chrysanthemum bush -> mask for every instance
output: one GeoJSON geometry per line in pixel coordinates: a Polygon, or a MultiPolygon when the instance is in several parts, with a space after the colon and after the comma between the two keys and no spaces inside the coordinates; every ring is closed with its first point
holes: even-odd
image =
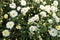
{"type": "Polygon", "coordinates": [[[0,5],[0,40],[60,40],[60,11],[59,4],[59,0],[1,0],[0,5]]]}

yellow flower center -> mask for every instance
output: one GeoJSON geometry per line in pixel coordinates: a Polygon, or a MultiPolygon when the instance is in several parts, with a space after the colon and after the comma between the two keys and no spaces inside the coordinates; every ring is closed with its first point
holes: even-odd
{"type": "Polygon", "coordinates": [[[9,24],[10,27],[12,24],[9,24]]]}

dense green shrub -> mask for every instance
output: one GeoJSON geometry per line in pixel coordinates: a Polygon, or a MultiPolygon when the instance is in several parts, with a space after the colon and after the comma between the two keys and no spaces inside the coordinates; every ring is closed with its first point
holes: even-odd
{"type": "Polygon", "coordinates": [[[60,0],[0,0],[0,40],[60,40],[60,0]]]}

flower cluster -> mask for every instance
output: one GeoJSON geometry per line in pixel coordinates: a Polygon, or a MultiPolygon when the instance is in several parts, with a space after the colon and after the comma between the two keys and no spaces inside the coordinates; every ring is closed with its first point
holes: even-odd
{"type": "Polygon", "coordinates": [[[2,37],[7,38],[12,40],[16,39],[17,40],[59,40],[60,34],[60,18],[58,6],[58,0],[51,0],[47,1],[43,0],[30,0],[32,1],[28,0],[11,0],[11,2],[5,4],[3,3],[5,6],[1,7],[1,12],[0,16],[1,14],[0,18],[0,22],[1,28],[0,26],[1,30],[2,36],[1,34],[2,38],[4,38],[2,37]],[[57,39],[54,38],[55,36],[56,38],[57,39]]]}

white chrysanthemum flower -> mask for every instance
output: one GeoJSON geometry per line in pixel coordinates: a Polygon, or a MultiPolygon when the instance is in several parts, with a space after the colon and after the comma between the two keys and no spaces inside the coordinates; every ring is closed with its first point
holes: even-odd
{"type": "Polygon", "coordinates": [[[43,11],[41,13],[40,11],[40,15],[43,17],[44,17],[48,16],[46,15],[47,13],[43,11]]]}
{"type": "Polygon", "coordinates": [[[35,15],[34,17],[34,21],[39,21],[39,15],[35,15]]]}
{"type": "Polygon", "coordinates": [[[30,9],[30,7],[27,7],[27,9],[30,9]]]}
{"type": "Polygon", "coordinates": [[[44,6],[46,3],[46,1],[44,1],[43,4],[44,6]]]}
{"type": "Polygon", "coordinates": [[[13,21],[10,21],[6,23],[6,28],[11,29],[12,29],[15,24],[13,21]]]}
{"type": "Polygon", "coordinates": [[[49,34],[54,37],[57,36],[57,30],[53,28],[52,27],[49,31],[49,34]]]}
{"type": "Polygon", "coordinates": [[[27,15],[26,14],[30,8],[29,7],[25,7],[21,9],[21,12],[23,15],[27,15]]]}
{"type": "Polygon", "coordinates": [[[45,9],[44,5],[40,5],[40,9],[43,10],[45,9]]]}
{"type": "Polygon", "coordinates": [[[34,22],[34,21],[31,17],[28,21],[28,23],[34,22]]]}
{"type": "Polygon", "coordinates": [[[58,24],[60,22],[59,17],[56,16],[55,19],[55,20],[58,24]]]}
{"type": "Polygon", "coordinates": [[[12,3],[8,6],[11,8],[15,9],[16,8],[16,4],[14,3],[12,3]]]}
{"type": "Polygon", "coordinates": [[[50,5],[46,5],[45,8],[45,12],[46,10],[49,14],[51,9],[50,5]]]}
{"type": "Polygon", "coordinates": [[[33,0],[37,3],[40,3],[40,0],[33,0]]]}
{"type": "Polygon", "coordinates": [[[25,0],[21,0],[20,2],[22,6],[26,6],[26,1],[25,0]]]}
{"type": "Polygon", "coordinates": [[[32,18],[28,20],[28,23],[34,22],[34,20],[32,18]]]}
{"type": "Polygon", "coordinates": [[[55,15],[57,14],[55,13],[53,13],[52,17],[54,18],[57,23],[59,23],[60,21],[59,17],[55,15]]]}
{"type": "Polygon", "coordinates": [[[34,2],[38,3],[43,2],[43,0],[34,0],[34,2]]]}
{"type": "Polygon", "coordinates": [[[52,16],[54,19],[56,15],[56,13],[53,13],[52,16]]]}
{"type": "Polygon", "coordinates": [[[57,7],[53,6],[51,6],[51,11],[53,12],[57,12],[58,11],[57,7]]]}
{"type": "Polygon", "coordinates": [[[39,17],[40,16],[36,15],[34,16],[28,20],[29,23],[37,21],[39,21],[39,17]]]}
{"type": "Polygon", "coordinates": [[[33,32],[38,30],[37,26],[30,26],[29,29],[30,32],[33,32]]]}
{"type": "Polygon", "coordinates": [[[2,30],[2,35],[5,37],[9,36],[10,34],[9,30],[4,30],[3,32],[2,30]]]}
{"type": "Polygon", "coordinates": [[[19,5],[17,8],[17,10],[18,12],[21,8],[19,5]]]}
{"type": "Polygon", "coordinates": [[[58,2],[59,1],[55,0],[53,3],[54,6],[58,6],[58,2]]]}
{"type": "Polygon", "coordinates": [[[38,36],[39,40],[43,40],[41,36],[40,35],[38,36]]]}
{"type": "Polygon", "coordinates": [[[16,17],[18,14],[19,13],[15,10],[11,10],[13,11],[9,11],[11,12],[9,13],[12,18],[16,17]]]}
{"type": "Polygon", "coordinates": [[[50,24],[54,22],[52,21],[54,20],[50,19],[48,21],[50,24]]]}

